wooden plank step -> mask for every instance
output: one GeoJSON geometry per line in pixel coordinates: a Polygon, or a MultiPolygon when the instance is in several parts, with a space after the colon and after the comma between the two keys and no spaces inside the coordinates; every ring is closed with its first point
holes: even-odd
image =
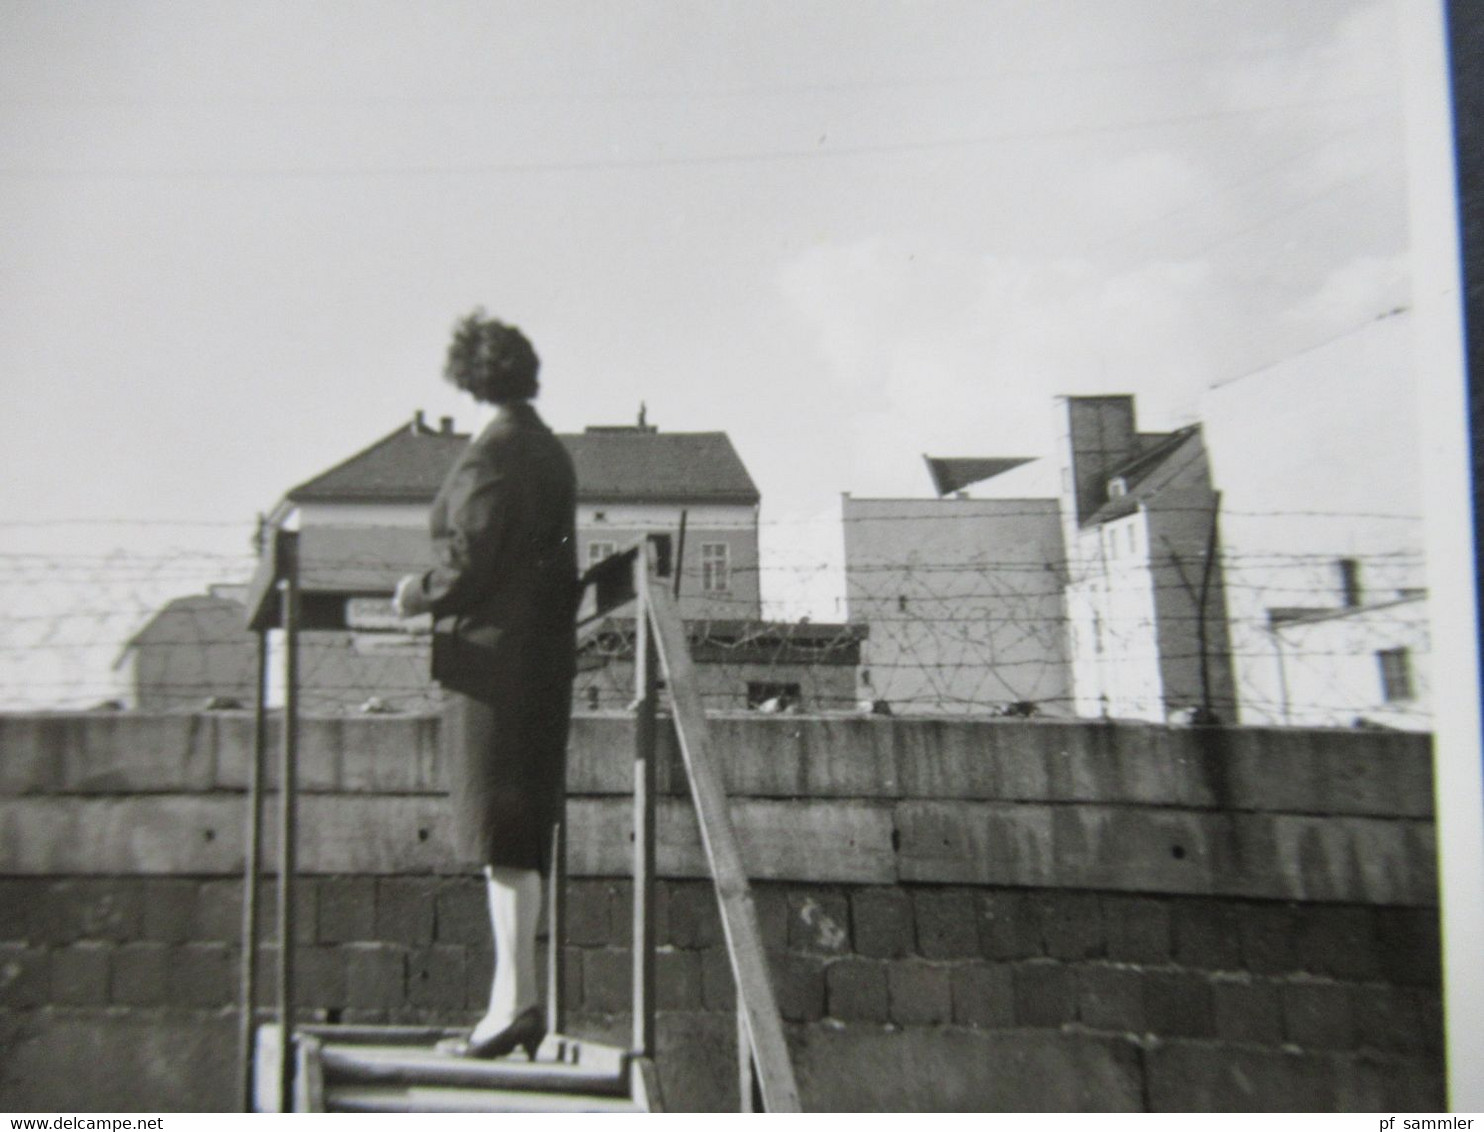
{"type": "MultiPolygon", "coordinates": [[[[296,1033],[312,1035],[324,1042],[338,1045],[368,1045],[388,1046],[431,1045],[444,1038],[462,1036],[468,1033],[468,1028],[424,1026],[355,1025],[338,1024],[309,1024],[296,1027],[296,1033]]],[[[275,1023],[266,1023],[263,1028],[277,1028],[275,1023]]]]}
{"type": "Polygon", "coordinates": [[[581,1048],[576,1063],[542,1055],[559,1052],[544,1045],[535,1062],[516,1057],[484,1061],[453,1057],[426,1046],[389,1046],[343,1045],[326,1043],[319,1054],[327,1089],[350,1083],[417,1086],[424,1085],[598,1095],[624,1095],[628,1092],[627,1069],[623,1056],[617,1050],[581,1048]]]}
{"type": "Polygon", "coordinates": [[[627,1098],[554,1093],[483,1089],[463,1089],[441,1086],[392,1086],[352,1085],[348,1086],[327,1086],[325,1098],[328,1112],[470,1112],[571,1113],[587,1112],[632,1113],[645,1111],[627,1098]]]}

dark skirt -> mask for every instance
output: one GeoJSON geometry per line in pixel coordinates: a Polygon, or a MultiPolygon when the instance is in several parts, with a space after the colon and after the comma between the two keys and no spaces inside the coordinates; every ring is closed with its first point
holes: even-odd
{"type": "Polygon", "coordinates": [[[563,681],[483,700],[445,690],[440,744],[450,784],[453,850],[458,861],[467,865],[550,870],[553,829],[561,818],[565,784],[565,763],[571,711],[571,681],[563,681]]]}

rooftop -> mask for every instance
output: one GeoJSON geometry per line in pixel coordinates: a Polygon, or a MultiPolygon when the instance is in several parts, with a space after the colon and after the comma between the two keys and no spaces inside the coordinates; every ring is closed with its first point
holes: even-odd
{"type": "Polygon", "coordinates": [[[1194,464],[1204,460],[1205,451],[1199,425],[1192,425],[1168,434],[1140,434],[1140,440],[1148,445],[1136,456],[1113,470],[1107,479],[1124,481],[1124,493],[1112,497],[1088,517],[1084,525],[1092,526],[1131,514],[1143,503],[1174,483],[1194,464]]]}
{"type": "MultiPolygon", "coordinates": [[[[664,432],[644,424],[633,426],[596,426],[578,434],[558,434],[574,460],[581,500],[624,501],[682,501],[757,504],[761,496],[725,432],[664,432]]],[[[419,412],[409,424],[404,424],[346,460],[288,491],[286,498],[293,503],[426,503],[432,500],[452,464],[469,440],[469,434],[454,431],[449,417],[436,429],[428,426],[419,412]]]]}

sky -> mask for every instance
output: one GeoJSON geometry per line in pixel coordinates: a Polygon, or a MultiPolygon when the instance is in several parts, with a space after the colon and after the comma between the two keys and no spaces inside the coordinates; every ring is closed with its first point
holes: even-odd
{"type": "Polygon", "coordinates": [[[92,2],[0,0],[0,363],[8,411],[0,417],[0,556],[35,574],[61,565],[98,579],[110,554],[149,558],[162,587],[241,561],[254,518],[290,488],[387,433],[419,409],[476,429],[485,417],[439,378],[451,325],[476,305],[527,330],[543,360],[541,412],[559,432],[634,420],[641,402],[662,430],[727,430],[761,490],[764,550],[789,571],[839,554],[839,496],[931,495],[921,455],[1038,455],[1050,451],[1054,394],[1135,393],[1146,430],[1197,420],[1203,391],[1350,333],[1409,301],[1401,74],[1390,0],[1059,0],[720,2],[92,2]]]}

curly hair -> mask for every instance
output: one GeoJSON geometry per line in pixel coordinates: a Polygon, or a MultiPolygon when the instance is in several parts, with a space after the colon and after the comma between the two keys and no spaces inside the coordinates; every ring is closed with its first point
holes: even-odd
{"type": "Polygon", "coordinates": [[[539,390],[538,380],[539,360],[530,342],[518,328],[488,317],[481,306],[460,320],[455,326],[444,369],[445,380],[483,402],[498,404],[534,398],[539,390]]]}

